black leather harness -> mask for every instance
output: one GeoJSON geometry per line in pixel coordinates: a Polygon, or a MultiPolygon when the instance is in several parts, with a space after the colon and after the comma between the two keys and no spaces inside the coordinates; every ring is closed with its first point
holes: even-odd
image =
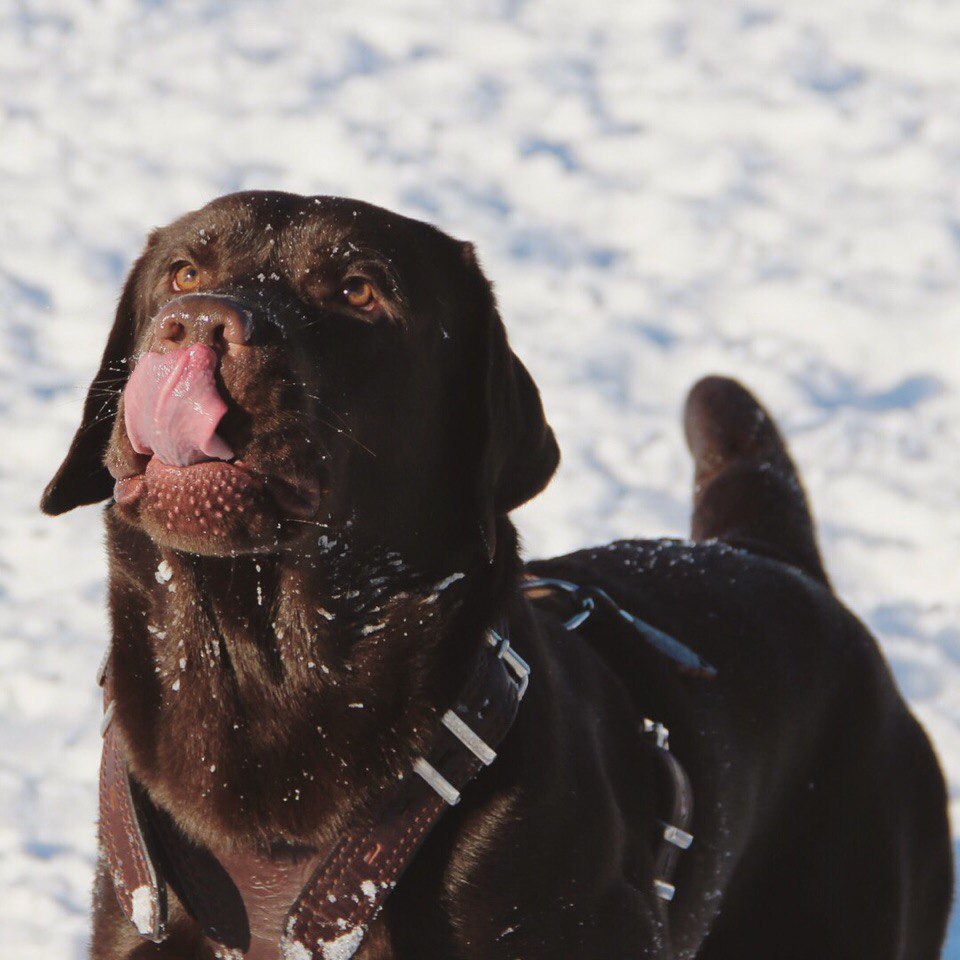
{"type": "MultiPolygon", "coordinates": [[[[473,675],[440,720],[431,751],[419,758],[372,821],[355,824],[328,850],[306,849],[279,857],[254,854],[219,858],[188,840],[165,813],[154,806],[129,773],[121,733],[113,722],[114,705],[108,652],[98,678],[104,687],[103,748],[100,783],[100,841],[120,906],[142,936],[159,943],[168,935],[166,892],[168,882],[220,956],[250,960],[349,960],[432,827],[478,772],[495,760],[497,748],[510,729],[529,680],[530,668],[511,646],[504,629],[488,630],[473,675]]],[[[691,845],[692,794],[688,776],[669,748],[669,733],[662,724],[643,718],[640,732],[656,752],[666,788],[656,791],[663,804],[654,843],[654,892],[666,906],[675,894],[673,879],[680,853],[691,845]]],[[[619,607],[604,590],[553,579],[526,579],[520,586],[532,601],[556,593],[576,603],[576,610],[563,625],[573,631],[599,610],[606,609],[628,622],[644,641],[686,673],[709,677],[716,672],[685,645],[619,607]]]]}
{"type": "MultiPolygon", "coordinates": [[[[653,837],[654,863],[653,882],[655,895],[666,904],[673,900],[676,890],[673,880],[681,853],[690,847],[694,838],[689,831],[693,815],[693,795],[690,780],[682,764],[670,750],[669,729],[661,722],[643,718],[641,722],[641,734],[655,752],[663,786],[656,792],[662,806],[653,837]]],[[[563,625],[567,630],[576,630],[597,612],[608,611],[626,622],[648,645],[685,674],[709,680],[716,676],[716,669],[683,643],[621,607],[602,588],[554,578],[527,578],[520,585],[530,599],[537,600],[549,594],[565,596],[575,606],[563,625]]]]}

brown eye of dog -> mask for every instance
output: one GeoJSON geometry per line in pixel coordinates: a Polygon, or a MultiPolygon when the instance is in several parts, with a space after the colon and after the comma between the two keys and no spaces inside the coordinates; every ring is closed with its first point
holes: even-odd
{"type": "Polygon", "coordinates": [[[178,266],[173,275],[172,284],[175,290],[182,292],[189,292],[200,286],[200,274],[198,269],[193,265],[189,263],[183,263],[178,266]]]}
{"type": "Polygon", "coordinates": [[[374,309],[377,304],[377,298],[372,284],[360,277],[346,279],[343,287],[342,294],[347,303],[354,308],[369,311],[374,309]]]}

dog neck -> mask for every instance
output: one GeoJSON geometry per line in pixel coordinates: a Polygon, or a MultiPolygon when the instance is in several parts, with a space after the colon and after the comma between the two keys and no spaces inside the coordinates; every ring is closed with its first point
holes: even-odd
{"type": "Polygon", "coordinates": [[[192,838],[215,850],[269,849],[278,842],[319,846],[329,841],[361,807],[373,805],[424,749],[440,715],[456,695],[479,651],[484,631],[500,616],[518,571],[515,533],[504,521],[495,562],[479,557],[426,572],[409,567],[402,552],[380,545],[320,538],[314,547],[270,555],[215,559],[161,549],[108,511],[106,527],[111,550],[110,599],[113,634],[111,666],[116,711],[132,771],[158,805],[165,807],[192,838]]]}

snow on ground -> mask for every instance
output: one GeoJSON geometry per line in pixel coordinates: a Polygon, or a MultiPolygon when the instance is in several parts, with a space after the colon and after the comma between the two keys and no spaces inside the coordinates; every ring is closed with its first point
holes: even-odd
{"type": "Polygon", "coordinates": [[[93,674],[105,642],[104,565],[97,509],[52,521],[39,516],[35,502],[70,437],[126,270],[147,229],[226,191],[262,187],[359,196],[432,221],[478,244],[517,346],[538,379],[563,447],[565,463],[550,490],[518,516],[531,553],[553,552],[622,535],[683,534],[687,525],[690,473],[677,418],[685,389],[710,370],[734,374],[756,389],[782,421],[812,493],[831,573],[847,601],[877,632],[906,695],[935,739],[960,802],[960,392],[960,337],[956,325],[960,269],[960,12],[939,0],[666,2],[505,0],[329,4],[299,0],[6,0],[0,12],[0,413],[5,456],[0,464],[0,943],[19,959],[83,955],[93,850],[98,700],[93,674]]]}

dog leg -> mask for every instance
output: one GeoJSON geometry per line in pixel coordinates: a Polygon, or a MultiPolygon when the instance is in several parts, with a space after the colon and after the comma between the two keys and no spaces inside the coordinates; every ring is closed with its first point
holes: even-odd
{"type": "Polygon", "coordinates": [[[684,419],[687,443],[695,461],[695,483],[692,537],[699,540],[715,538],[791,563],[824,583],[828,582],[816,542],[814,524],[795,465],[772,418],[747,390],[732,379],[713,376],[700,380],[688,394],[684,419]]]}

